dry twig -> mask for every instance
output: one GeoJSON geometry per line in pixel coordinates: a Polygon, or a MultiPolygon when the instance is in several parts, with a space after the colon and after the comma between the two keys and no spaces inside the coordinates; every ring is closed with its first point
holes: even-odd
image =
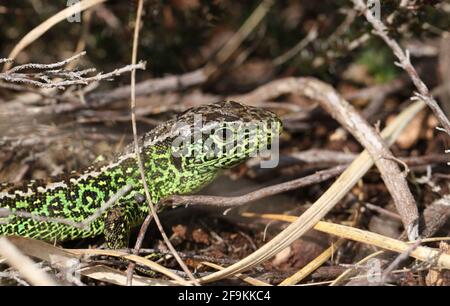
{"type": "Polygon", "coordinates": [[[87,74],[95,71],[95,68],[91,68],[82,70],[68,70],[61,68],[64,66],[76,60],[87,53],[84,51],[65,60],[55,63],[50,64],[30,63],[16,66],[4,72],[0,73],[0,80],[4,80],[5,82],[25,84],[41,88],[54,88],[63,89],[68,86],[75,85],[87,85],[94,82],[98,82],[102,80],[107,80],[124,73],[129,72],[134,69],[145,69],[145,62],[142,61],[137,64],[129,65],[126,66],[108,73],[99,73],[94,76],[86,76],[87,74]],[[42,70],[42,72],[28,73],[22,72],[25,70],[42,70]]]}
{"type": "Polygon", "coordinates": [[[222,207],[235,207],[270,196],[284,192],[307,186],[327,180],[340,174],[345,170],[346,166],[339,166],[329,169],[323,170],[308,176],[283,183],[259,189],[255,191],[241,196],[229,197],[199,195],[185,196],[179,195],[171,196],[161,201],[162,205],[172,206],[187,205],[208,205],[222,207]]]}
{"type": "Polygon", "coordinates": [[[4,237],[0,237],[0,255],[4,257],[9,265],[18,270],[20,274],[29,282],[34,285],[53,286],[57,285],[52,278],[44,272],[36,267],[35,263],[29,258],[24,255],[11,243],[4,237]]]}
{"type": "MultiPolygon", "coordinates": [[[[135,92],[136,76],[136,70],[132,68],[131,75],[131,116],[135,153],[140,173],[144,188],[145,194],[150,210],[152,216],[162,236],[165,243],[172,253],[178,263],[195,285],[199,285],[198,281],[195,278],[181,258],[173,246],[163,228],[151,198],[142,161],[140,153],[139,143],[137,131],[136,118],[136,96],[135,92]]],[[[133,40],[132,57],[132,66],[137,62],[137,51],[139,39],[139,33],[143,7],[143,0],[139,0],[137,9],[133,40]]],[[[132,276],[133,274],[134,266],[130,265],[128,268],[127,283],[131,285],[132,276]]],[[[140,232],[145,233],[150,222],[150,218],[149,216],[143,224],[142,224],[140,232]]],[[[138,251],[142,242],[142,238],[136,242],[135,249],[138,251]]]]}

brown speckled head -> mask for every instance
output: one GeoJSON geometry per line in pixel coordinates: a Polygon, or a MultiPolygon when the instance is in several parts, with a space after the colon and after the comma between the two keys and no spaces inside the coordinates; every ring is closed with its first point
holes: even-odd
{"type": "Polygon", "coordinates": [[[281,122],[275,114],[267,110],[231,101],[223,101],[190,109],[179,115],[166,126],[161,128],[166,129],[165,135],[177,146],[172,146],[172,150],[177,156],[177,163],[185,169],[221,169],[231,167],[250,157],[255,156],[264,148],[269,147],[274,138],[278,136],[282,128],[281,122]],[[179,143],[183,144],[181,149],[179,143]]]}

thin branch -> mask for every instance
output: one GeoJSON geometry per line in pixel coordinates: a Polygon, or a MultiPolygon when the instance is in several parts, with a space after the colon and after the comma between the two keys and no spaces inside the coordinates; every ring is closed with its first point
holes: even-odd
{"type": "Polygon", "coordinates": [[[170,206],[189,205],[209,205],[223,207],[233,207],[238,206],[270,196],[303,187],[322,182],[341,174],[347,166],[338,166],[326,170],[318,171],[317,173],[304,177],[283,183],[259,189],[241,196],[230,197],[210,196],[203,195],[183,196],[177,195],[169,197],[161,201],[162,205],[170,206]]]}
{"type": "Polygon", "coordinates": [[[16,73],[23,70],[30,69],[36,69],[47,70],[51,69],[60,68],[64,66],[73,61],[78,60],[78,59],[86,54],[86,51],[83,51],[77,54],[76,54],[69,58],[62,61],[50,64],[32,63],[25,64],[14,67],[4,72],[6,74],[11,74],[16,73]]]}
{"type": "MultiPolygon", "coordinates": [[[[173,246],[163,228],[151,198],[140,153],[139,144],[137,133],[136,116],[136,95],[135,91],[136,79],[136,70],[132,68],[131,73],[131,116],[135,153],[147,201],[149,205],[150,211],[161,234],[165,243],[171,251],[180,266],[195,285],[199,285],[198,281],[195,278],[181,258],[173,246]]],[[[143,7],[143,0],[139,0],[138,5],[135,24],[133,40],[132,55],[132,65],[135,65],[137,58],[137,51],[139,39],[139,33],[143,7]]],[[[131,285],[133,266],[129,266],[127,280],[127,284],[131,285]]],[[[147,229],[149,222],[144,222],[140,230],[144,233],[147,229]]],[[[140,247],[138,239],[135,249],[139,250],[140,247]]]]}

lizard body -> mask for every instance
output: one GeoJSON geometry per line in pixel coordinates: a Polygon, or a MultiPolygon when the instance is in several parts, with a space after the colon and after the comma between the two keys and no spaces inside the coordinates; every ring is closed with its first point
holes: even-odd
{"type": "MultiPolygon", "coordinates": [[[[153,203],[173,194],[185,194],[194,192],[212,181],[223,169],[230,168],[246,160],[280,133],[282,123],[272,112],[230,101],[223,102],[193,108],[158,126],[143,136],[139,144],[147,182],[153,203]],[[253,123],[250,130],[248,123],[253,123]],[[254,123],[258,124],[256,130],[254,123]]],[[[31,181],[17,185],[5,183],[0,185],[0,208],[5,208],[12,212],[22,211],[50,219],[61,218],[77,222],[82,222],[94,214],[107,201],[126,186],[131,186],[130,191],[123,196],[111,207],[90,223],[88,229],[83,229],[58,222],[43,221],[12,214],[0,218],[0,235],[17,235],[50,241],[63,241],[96,236],[104,234],[109,248],[127,247],[130,228],[142,222],[148,212],[148,205],[146,201],[138,201],[136,196],[144,194],[143,186],[135,156],[134,146],[130,145],[110,163],[102,166],[93,166],[80,173],[53,179],[49,182],[31,181]]]]}

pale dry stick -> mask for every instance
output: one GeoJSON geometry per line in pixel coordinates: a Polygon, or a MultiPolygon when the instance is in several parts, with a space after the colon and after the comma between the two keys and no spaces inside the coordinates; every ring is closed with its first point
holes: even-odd
{"type": "MultiPolygon", "coordinates": [[[[164,92],[183,90],[193,86],[198,86],[206,82],[207,78],[203,68],[179,75],[173,75],[161,78],[158,78],[142,81],[136,84],[135,89],[136,96],[144,96],[164,92]]],[[[129,85],[102,92],[93,93],[86,97],[89,105],[93,105],[95,107],[99,107],[104,106],[115,101],[126,99],[130,96],[131,89],[129,85]]],[[[61,111],[67,111],[66,109],[70,107],[70,105],[63,107],[61,111]]],[[[84,106],[80,104],[76,107],[81,108],[84,106]]]]}
{"type": "Polygon", "coordinates": [[[48,262],[53,267],[59,269],[62,267],[66,267],[68,262],[75,260],[83,260],[83,256],[109,256],[126,259],[149,268],[149,269],[162,274],[172,279],[179,284],[190,285],[185,280],[168,269],[156,263],[145,258],[129,254],[128,252],[117,250],[85,249],[63,249],[42,241],[19,236],[8,237],[9,242],[13,244],[28,256],[37,258],[37,259],[48,262]]]}
{"type": "Polygon", "coordinates": [[[30,284],[20,277],[20,273],[19,273],[16,271],[8,271],[6,272],[0,272],[0,281],[3,277],[4,278],[10,279],[16,281],[19,285],[26,286],[30,286],[30,284]]]}
{"type": "MultiPolygon", "coordinates": [[[[126,273],[117,270],[104,265],[96,265],[94,266],[89,266],[81,268],[78,273],[82,275],[99,281],[122,286],[126,285],[126,273]]],[[[177,285],[178,283],[170,280],[149,278],[149,277],[138,276],[134,276],[133,281],[133,286],[166,286],[177,285]]]]}
{"type": "MultiPolygon", "coordinates": [[[[352,268],[346,270],[334,280],[330,283],[330,286],[336,286],[340,285],[345,281],[350,278],[354,276],[358,269],[352,268]]],[[[360,266],[364,264],[369,261],[369,260],[377,257],[380,255],[385,253],[385,251],[378,251],[376,252],[371,254],[367,256],[361,260],[356,263],[356,266],[360,266]]]]}
{"type": "MultiPolygon", "coordinates": [[[[441,197],[441,198],[434,201],[424,209],[423,213],[424,227],[421,236],[425,238],[420,241],[422,242],[429,242],[434,240],[441,241],[442,239],[427,238],[435,234],[447,221],[450,214],[450,197],[448,194],[441,197]]],[[[405,239],[405,233],[402,233],[398,239],[405,239]]]]}
{"type": "Polygon", "coordinates": [[[359,89],[357,91],[353,92],[344,93],[343,95],[346,100],[352,101],[358,99],[374,99],[380,96],[385,97],[404,88],[410,82],[408,77],[406,75],[402,75],[397,78],[386,83],[378,84],[359,89]]]}
{"type": "Polygon", "coordinates": [[[343,21],[338,25],[336,29],[328,38],[329,41],[335,42],[342,39],[341,36],[346,35],[349,31],[349,29],[352,24],[356,18],[357,16],[356,12],[353,10],[348,8],[344,8],[339,10],[339,13],[344,13],[345,17],[343,21]]]}
{"type": "MultiPolygon", "coordinates": [[[[55,25],[61,21],[65,20],[69,17],[81,12],[93,6],[106,1],[107,0],[83,0],[74,5],[72,5],[57,13],[40,24],[32,30],[25,35],[15,46],[8,56],[8,59],[14,60],[20,52],[50,29],[55,25]]],[[[3,69],[3,72],[7,70],[11,67],[10,63],[6,63],[3,69]]]]}
{"type": "MultiPolygon", "coordinates": [[[[296,164],[297,162],[316,164],[314,163],[330,165],[331,164],[347,164],[352,162],[356,158],[358,154],[354,153],[348,153],[340,151],[321,149],[311,149],[303,151],[289,153],[280,157],[287,160],[288,163],[296,164]]],[[[428,154],[428,155],[409,157],[400,157],[401,164],[405,163],[409,167],[413,167],[434,164],[445,164],[450,160],[450,156],[445,154],[428,154]]],[[[247,166],[254,167],[259,165],[259,161],[257,159],[253,159],[247,162],[247,166]]]]}
{"type": "Polygon", "coordinates": [[[227,42],[214,58],[214,60],[208,63],[204,68],[204,72],[207,77],[211,76],[217,69],[221,67],[237,49],[242,43],[253,31],[260,22],[261,22],[268,12],[274,1],[272,0],[262,0],[262,1],[240,28],[227,42]]]}
{"type": "MultiPolygon", "coordinates": [[[[450,237],[446,236],[447,237],[436,237],[426,238],[421,240],[422,243],[434,242],[449,241],[450,241],[450,237]]],[[[409,243],[413,243],[415,242],[411,242],[409,243]]]]}
{"type": "Polygon", "coordinates": [[[348,51],[351,51],[357,48],[363,44],[367,41],[369,40],[370,36],[369,34],[365,33],[351,42],[349,44],[347,48],[348,51]]]}
{"type": "Polygon", "coordinates": [[[111,79],[111,78],[136,69],[145,70],[146,65],[146,61],[140,61],[139,63],[118,68],[110,72],[104,74],[100,73],[94,76],[90,77],[83,78],[79,80],[70,80],[58,82],[51,84],[50,88],[57,87],[62,87],[72,85],[86,85],[93,82],[97,82],[103,80],[111,79]]]}
{"type": "Polygon", "coordinates": [[[401,221],[401,217],[396,213],[395,213],[383,208],[376,205],[374,205],[370,203],[364,203],[364,206],[368,209],[376,212],[383,216],[385,216],[394,220],[396,220],[401,221]]]}
{"type": "Polygon", "coordinates": [[[396,41],[388,36],[386,27],[381,20],[375,17],[362,0],[351,0],[354,3],[355,9],[363,13],[367,20],[372,26],[374,30],[374,34],[380,37],[392,50],[399,61],[397,65],[406,71],[410,77],[413,83],[419,92],[418,95],[416,92],[415,98],[418,98],[424,101],[432,111],[446,132],[450,137],[450,121],[439,106],[437,102],[430,93],[428,88],[424,82],[421,79],[411,62],[409,52],[402,49],[396,41]]]}
{"type": "MultiPolygon", "coordinates": [[[[365,273],[367,274],[362,274],[350,277],[349,278],[351,282],[349,282],[349,285],[352,281],[353,285],[355,280],[358,286],[360,284],[362,279],[366,279],[370,276],[371,277],[380,277],[382,273],[369,273],[371,274],[365,273]]],[[[319,282],[315,282],[302,284],[296,285],[300,287],[305,287],[321,285],[327,285],[332,286],[333,282],[334,281],[323,281],[319,282]]],[[[391,273],[393,274],[404,274],[410,271],[406,270],[396,270],[391,273]]],[[[363,269],[367,270],[369,269],[365,269],[365,267],[360,267],[362,271],[363,269]]]]}
{"type": "Polygon", "coordinates": [[[320,149],[310,149],[308,150],[302,151],[289,153],[288,157],[289,156],[306,163],[330,163],[345,164],[350,163],[356,158],[358,154],[354,153],[334,150],[320,149]]]}
{"type": "Polygon", "coordinates": [[[240,99],[249,103],[256,103],[261,100],[271,99],[287,93],[300,95],[316,101],[336,120],[361,143],[371,156],[380,172],[382,178],[394,201],[395,206],[401,217],[410,241],[418,238],[419,234],[419,215],[416,203],[408,186],[407,182],[393,156],[381,137],[354,108],[354,107],[339,95],[333,87],[323,82],[313,78],[287,78],[285,79],[277,80],[262,86],[250,93],[242,96],[240,99]]]}
{"type": "Polygon", "coordinates": [[[324,251],[318,256],[294,274],[282,281],[278,286],[288,286],[297,284],[325,263],[336,251],[336,250],[340,248],[345,241],[345,239],[338,239],[336,242],[332,243],[332,245],[324,251]]]}
{"type": "MultiPolygon", "coordinates": [[[[450,270],[450,255],[435,249],[423,246],[417,246],[415,249],[411,250],[411,244],[406,242],[378,234],[356,228],[324,221],[319,221],[313,228],[316,230],[343,238],[375,246],[380,248],[398,253],[405,253],[412,257],[421,261],[435,265],[439,268],[448,269],[450,270]]],[[[246,217],[258,217],[272,220],[276,220],[288,222],[296,222],[300,217],[275,214],[267,214],[243,213],[242,215],[246,217]]]]}
{"type": "MultiPolygon", "coordinates": [[[[152,214],[148,214],[142,223],[136,240],[134,248],[132,249],[132,253],[136,255],[138,255],[141,247],[144,240],[147,229],[153,219],[153,215],[152,214]]],[[[133,281],[135,265],[134,263],[130,262],[130,263],[127,268],[126,273],[126,284],[131,287],[133,281]]],[[[158,211],[158,205],[155,210],[158,211]]]]}
{"type": "MultiPolygon", "coordinates": [[[[373,161],[367,151],[363,151],[329,189],[307,210],[293,223],[276,236],[269,242],[245,258],[221,271],[216,272],[200,279],[202,283],[210,282],[222,279],[247,270],[269,259],[281,251],[309,230],[318,222],[336,205],[373,165],[373,161]]],[[[423,101],[417,101],[404,110],[383,130],[382,135],[388,145],[390,145],[395,141],[402,131],[415,116],[420,111],[426,106],[423,101]]]]}
{"type": "Polygon", "coordinates": [[[400,5],[400,7],[406,7],[409,3],[408,4],[409,0],[401,0],[400,5]]]}
{"type": "MultiPolygon", "coordinates": [[[[180,90],[197,85],[203,84],[208,78],[209,74],[206,72],[215,70],[214,64],[207,64],[205,67],[180,75],[164,77],[165,78],[147,80],[136,84],[135,92],[140,96],[159,92],[180,90]]],[[[130,86],[125,86],[103,93],[96,93],[89,95],[86,99],[89,103],[63,103],[46,107],[42,107],[35,110],[38,113],[52,113],[50,114],[69,112],[88,107],[99,107],[118,100],[125,99],[130,96],[131,89],[130,86]]],[[[255,11],[241,28],[219,53],[217,63],[226,61],[233,52],[254,29],[266,14],[272,2],[267,0],[267,3],[263,2],[255,11]]],[[[27,41],[24,48],[33,41],[35,36],[37,38],[59,21],[63,20],[67,16],[77,12],[72,9],[69,13],[64,10],[59,13],[37,27],[26,36],[22,40],[16,47],[18,49],[17,53],[23,49],[19,47],[22,41],[27,41]],[[33,32],[40,35],[29,35],[33,32]]],[[[40,94],[30,93],[20,99],[16,99],[11,102],[20,102],[20,100],[35,101],[41,98],[40,94]]],[[[83,0],[77,5],[83,9],[86,9],[88,5],[93,5],[107,0],[95,1],[91,1],[83,0]],[[92,2],[96,2],[93,4],[88,4],[92,2]]],[[[5,59],[5,61],[11,61],[11,59],[5,59]]],[[[11,66],[4,66],[7,69],[11,66]]],[[[76,5],[69,8],[77,7],[76,5]]]]}
{"type": "MultiPolygon", "coordinates": [[[[136,121],[136,96],[135,92],[136,76],[136,71],[134,68],[131,72],[131,118],[132,124],[135,153],[147,201],[152,215],[165,243],[172,253],[177,262],[195,285],[199,285],[198,281],[195,278],[181,258],[173,246],[163,228],[151,198],[141,157],[140,152],[139,144],[136,121]]],[[[133,38],[132,57],[132,65],[135,65],[137,61],[137,51],[139,39],[140,24],[142,16],[143,4],[143,0],[139,0],[138,5],[135,22],[135,26],[133,38]]],[[[132,272],[127,273],[131,277],[127,277],[127,283],[131,285],[134,266],[130,265],[128,270],[132,272]]],[[[150,222],[144,222],[141,231],[145,232],[150,222]]],[[[135,249],[139,249],[141,245],[136,245],[135,249]]]]}
{"type": "Polygon", "coordinates": [[[165,275],[182,285],[189,285],[191,284],[170,270],[152,261],[142,257],[133,254],[129,254],[125,252],[114,250],[89,249],[66,249],[64,250],[75,255],[96,255],[110,256],[128,260],[149,268],[150,269],[157,272],[165,275]]]}
{"type": "MultiPolygon", "coordinates": [[[[34,107],[30,113],[37,115],[44,114],[56,114],[72,112],[82,109],[93,109],[105,106],[114,102],[129,98],[131,90],[130,86],[127,85],[101,92],[91,93],[85,97],[86,103],[82,103],[82,101],[74,101],[39,107],[34,107]]],[[[194,86],[202,85],[208,79],[203,68],[183,74],[169,76],[142,81],[136,84],[135,92],[137,96],[145,96],[157,93],[182,90],[194,86]]],[[[8,104],[13,104],[21,106],[23,103],[31,104],[35,103],[44,96],[49,96],[49,92],[43,93],[37,93],[31,92],[22,95],[15,99],[8,102],[8,104]]],[[[68,97],[55,96],[50,98],[66,101],[68,97]]],[[[27,107],[26,111],[30,111],[27,107]]]]}
{"type": "MultiPolygon", "coordinates": [[[[40,37],[46,32],[58,23],[66,19],[74,14],[79,13],[88,9],[91,7],[106,1],[107,0],[82,0],[57,13],[34,28],[23,37],[16,45],[11,52],[9,56],[12,60],[25,48],[40,37]]],[[[42,94],[29,92],[20,95],[10,102],[16,102],[26,101],[31,104],[41,100],[42,94]]],[[[3,71],[7,70],[11,67],[11,63],[7,63],[4,67],[3,71]]],[[[48,89],[48,91],[44,90],[44,94],[49,94],[56,89],[48,89]]],[[[74,103],[68,103],[62,107],[63,109],[74,103]]]]}
{"type": "Polygon", "coordinates": [[[10,242],[4,237],[0,237],[0,255],[4,257],[9,265],[17,270],[20,274],[23,277],[30,283],[34,285],[43,286],[56,286],[57,284],[52,278],[40,269],[37,268],[35,263],[31,259],[20,252],[19,249],[10,242]]]}

